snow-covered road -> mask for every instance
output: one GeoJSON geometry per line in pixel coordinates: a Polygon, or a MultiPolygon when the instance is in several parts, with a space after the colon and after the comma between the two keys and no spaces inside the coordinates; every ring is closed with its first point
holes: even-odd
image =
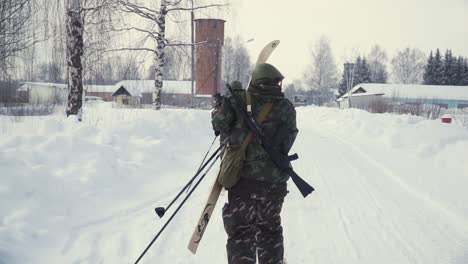
{"type": "Polygon", "coordinates": [[[364,140],[357,143],[355,137],[344,136],[329,127],[311,126],[300,131],[308,136],[300,138],[296,150],[303,155],[297,165],[297,170],[313,179],[317,191],[310,200],[300,201],[300,206],[294,205],[300,198],[296,195],[289,197],[284,216],[288,240],[301,239],[295,242],[289,241],[290,251],[288,258],[293,263],[370,263],[466,263],[459,260],[468,249],[468,218],[449,209],[450,204],[445,204],[431,198],[430,191],[423,189],[419,186],[411,185],[404,180],[405,174],[415,174],[420,173],[417,168],[402,175],[400,170],[401,162],[412,163],[411,158],[407,157],[397,161],[384,149],[372,153],[372,148],[366,148],[366,142],[371,145],[375,142],[364,140]],[[303,230],[290,227],[304,226],[303,230]],[[307,254],[301,254],[303,248],[307,254]]]}
{"type": "MultiPolygon", "coordinates": [[[[0,117],[0,130],[4,135],[0,141],[0,264],[21,263],[133,263],[172,212],[168,211],[163,219],[158,219],[152,209],[156,206],[165,206],[192,175],[212,139],[209,123],[209,113],[205,111],[167,110],[156,112],[149,110],[90,109],[82,124],[76,124],[58,117],[44,118],[15,123],[0,117]]],[[[468,157],[468,131],[460,127],[446,125],[409,116],[375,115],[356,110],[343,111],[326,108],[298,108],[299,136],[293,149],[301,158],[293,163],[296,171],[317,189],[305,200],[291,183],[283,213],[287,263],[432,264],[468,264],[468,157]]],[[[140,263],[185,263],[189,264],[225,263],[225,236],[219,211],[227,195],[222,196],[196,257],[185,248],[215,175],[214,170],[205,181],[140,263]]]]}

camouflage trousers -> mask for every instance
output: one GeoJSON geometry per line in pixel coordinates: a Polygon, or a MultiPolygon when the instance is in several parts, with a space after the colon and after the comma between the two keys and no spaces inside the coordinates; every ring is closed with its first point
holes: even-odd
{"type": "Polygon", "coordinates": [[[224,226],[228,236],[227,247],[228,264],[255,264],[258,255],[259,264],[283,264],[283,254],[284,256],[283,238],[280,214],[284,198],[277,200],[259,200],[244,198],[229,192],[229,203],[225,204],[223,211],[223,216],[224,226]]]}

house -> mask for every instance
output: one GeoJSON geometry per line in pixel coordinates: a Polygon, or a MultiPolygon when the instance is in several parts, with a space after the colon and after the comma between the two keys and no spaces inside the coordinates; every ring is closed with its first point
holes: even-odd
{"type": "Polygon", "coordinates": [[[93,85],[85,84],[84,86],[83,84],[84,95],[87,97],[98,97],[102,98],[103,101],[109,102],[113,100],[112,94],[116,91],[114,85],[93,85]]]}
{"type": "Polygon", "coordinates": [[[363,83],[355,86],[347,93],[338,98],[337,102],[340,108],[347,108],[352,107],[357,108],[366,109],[370,106],[379,102],[387,102],[401,105],[404,104],[418,104],[437,105],[443,108],[468,108],[468,86],[454,86],[432,85],[416,85],[394,84],[385,84],[363,83]]]}
{"type": "MultiPolygon", "coordinates": [[[[125,80],[114,85],[112,97],[114,102],[117,102],[118,104],[135,106],[139,105],[152,104],[153,100],[153,93],[155,85],[153,80],[125,80]]],[[[190,104],[191,96],[191,81],[163,81],[163,86],[161,98],[162,104],[166,105],[181,106],[187,106],[190,104]]]]}
{"type": "Polygon", "coordinates": [[[58,104],[66,102],[68,94],[68,89],[66,84],[51,83],[29,82],[22,82],[17,90],[17,96],[20,98],[26,98],[26,101],[31,104],[58,104]]]}

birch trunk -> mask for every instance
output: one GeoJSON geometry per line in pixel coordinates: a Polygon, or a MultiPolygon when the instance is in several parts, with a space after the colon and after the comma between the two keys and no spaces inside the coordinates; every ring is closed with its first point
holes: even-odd
{"type": "Polygon", "coordinates": [[[159,31],[156,40],[157,43],[155,59],[155,89],[153,93],[153,108],[158,111],[161,107],[161,94],[163,86],[163,69],[165,61],[165,46],[166,48],[165,35],[166,20],[167,10],[167,5],[166,0],[161,0],[160,10],[157,23],[159,26],[159,31]]]}
{"type": "Polygon", "coordinates": [[[82,77],[82,60],[81,58],[83,54],[83,20],[81,14],[81,0],[69,0],[70,1],[67,11],[67,37],[68,67],[68,88],[69,86],[68,105],[66,111],[67,117],[71,115],[76,115],[78,120],[81,121],[81,114],[83,90],[82,77]]]}

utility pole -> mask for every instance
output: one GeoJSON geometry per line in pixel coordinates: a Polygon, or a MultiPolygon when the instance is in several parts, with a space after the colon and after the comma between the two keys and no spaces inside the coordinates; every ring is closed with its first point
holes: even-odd
{"type": "Polygon", "coordinates": [[[215,73],[214,84],[214,88],[213,95],[214,95],[219,92],[219,87],[218,87],[220,83],[219,78],[220,78],[219,73],[220,55],[220,41],[221,40],[217,39],[215,45],[214,44],[216,57],[215,68],[215,73]]]}
{"type": "Polygon", "coordinates": [[[346,62],[344,65],[346,74],[347,90],[348,96],[349,108],[353,107],[352,106],[351,101],[352,94],[351,92],[354,80],[354,68],[355,64],[353,63],[346,62]]]}
{"type": "Polygon", "coordinates": [[[191,92],[190,107],[193,108],[194,106],[194,90],[195,62],[195,48],[194,41],[195,43],[194,34],[194,11],[193,6],[194,8],[193,1],[194,0],[191,0],[191,45],[191,92]]]}

